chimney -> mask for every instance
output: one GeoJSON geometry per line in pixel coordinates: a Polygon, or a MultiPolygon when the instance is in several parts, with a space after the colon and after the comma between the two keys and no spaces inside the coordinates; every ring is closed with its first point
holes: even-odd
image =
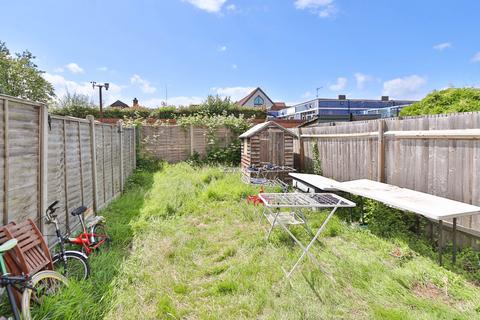
{"type": "Polygon", "coordinates": [[[346,100],[346,95],[338,95],[338,100],[346,100]]]}
{"type": "Polygon", "coordinates": [[[389,101],[389,96],[381,96],[381,101],[389,101]]]}
{"type": "Polygon", "coordinates": [[[139,107],[138,100],[139,99],[135,98],[133,100],[133,106],[132,107],[134,108],[139,107]]]}

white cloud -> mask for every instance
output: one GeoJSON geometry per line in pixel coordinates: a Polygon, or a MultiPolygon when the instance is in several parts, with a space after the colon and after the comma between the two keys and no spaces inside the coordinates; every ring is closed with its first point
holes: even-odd
{"type": "Polygon", "coordinates": [[[337,82],[336,83],[329,86],[329,89],[332,91],[338,91],[342,90],[346,88],[348,82],[347,78],[342,77],[338,77],[340,78],[337,78],[337,82]]]}
{"type": "Polygon", "coordinates": [[[223,52],[224,52],[228,49],[227,48],[226,46],[220,46],[218,49],[218,51],[223,52]]]}
{"type": "Polygon", "coordinates": [[[357,72],[354,75],[358,89],[364,89],[366,84],[370,81],[374,80],[373,79],[373,77],[369,75],[357,72]]]}
{"type": "Polygon", "coordinates": [[[108,71],[108,68],[105,66],[101,67],[100,67],[96,70],[103,71],[108,71]]]}
{"type": "Polygon", "coordinates": [[[236,10],[236,5],[234,4],[230,4],[226,6],[226,8],[228,11],[232,11],[236,10]]]}
{"type": "Polygon", "coordinates": [[[223,5],[225,4],[226,0],[181,0],[188,3],[189,3],[198,8],[207,12],[212,13],[217,13],[221,11],[223,5]]]}
{"type": "Polygon", "coordinates": [[[478,52],[472,57],[471,62],[476,63],[480,62],[480,52],[478,52]]]}
{"type": "Polygon", "coordinates": [[[422,77],[418,75],[412,75],[390,80],[384,82],[383,87],[383,95],[391,96],[397,99],[416,99],[422,97],[421,89],[427,82],[426,78],[422,77]]]}
{"type": "Polygon", "coordinates": [[[139,75],[135,74],[131,77],[130,82],[131,84],[139,86],[142,91],[142,92],[150,94],[156,92],[156,88],[150,84],[150,82],[142,78],[139,75]]]}
{"type": "Polygon", "coordinates": [[[64,72],[64,68],[60,67],[58,67],[52,70],[56,73],[60,73],[64,72]]]}
{"type": "Polygon", "coordinates": [[[294,4],[297,9],[304,10],[308,10],[322,18],[326,18],[332,16],[339,11],[333,0],[294,0],[294,4]]]}
{"type": "Polygon", "coordinates": [[[236,64],[232,64],[232,69],[236,70],[237,68],[238,70],[238,66],[236,64]]]}
{"type": "Polygon", "coordinates": [[[243,87],[240,86],[236,87],[215,87],[210,89],[213,93],[223,97],[230,97],[233,101],[237,101],[243,98],[253,91],[256,87],[243,87]]]}
{"type": "Polygon", "coordinates": [[[81,68],[77,63],[71,62],[65,66],[71,73],[76,74],[82,74],[84,73],[84,69],[81,68]]]}
{"type": "Polygon", "coordinates": [[[433,46],[433,49],[440,51],[442,51],[448,48],[451,48],[452,47],[452,43],[448,42],[443,42],[445,43],[440,43],[436,45],[433,46]]]}

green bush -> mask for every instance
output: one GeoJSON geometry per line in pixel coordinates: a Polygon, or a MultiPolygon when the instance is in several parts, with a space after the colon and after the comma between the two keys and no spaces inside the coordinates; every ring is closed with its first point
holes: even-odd
{"type": "Polygon", "coordinates": [[[432,92],[420,101],[402,109],[400,113],[401,116],[408,116],[451,113],[462,112],[480,111],[480,89],[470,88],[451,88],[432,92]]]}
{"type": "MultiPolygon", "coordinates": [[[[137,108],[117,108],[105,107],[103,110],[104,113],[103,118],[130,119],[145,119],[149,118],[162,119],[172,119],[199,115],[208,116],[227,116],[262,119],[266,119],[266,110],[259,108],[241,107],[232,102],[227,98],[223,99],[217,96],[209,96],[202,104],[185,107],[165,106],[159,107],[154,109],[141,107],[137,108]]],[[[92,115],[96,118],[100,118],[100,113],[99,109],[88,97],[81,95],[67,93],[66,97],[59,100],[49,109],[52,114],[84,118],[88,115],[92,115]]]]}

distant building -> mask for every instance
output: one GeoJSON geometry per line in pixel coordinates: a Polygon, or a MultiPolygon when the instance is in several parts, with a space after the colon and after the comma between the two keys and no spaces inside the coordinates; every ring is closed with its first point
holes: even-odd
{"type": "Polygon", "coordinates": [[[119,100],[116,101],[109,106],[109,107],[116,108],[129,108],[129,105],[119,100]]]}
{"type": "Polygon", "coordinates": [[[109,106],[109,107],[122,108],[122,109],[127,108],[141,108],[143,107],[139,105],[139,102],[137,98],[135,98],[134,97],[132,106],[130,106],[127,104],[119,100],[116,101],[109,106]]]}
{"type": "Polygon", "coordinates": [[[285,102],[273,102],[263,90],[259,87],[250,92],[247,96],[236,102],[237,105],[241,106],[250,107],[254,107],[263,108],[267,110],[267,114],[276,114],[280,110],[286,108],[285,102]]]}
{"type": "Polygon", "coordinates": [[[403,100],[390,100],[388,96],[382,96],[380,100],[364,99],[347,99],[345,95],[339,95],[337,99],[332,99],[318,98],[289,107],[283,109],[277,112],[276,117],[283,119],[291,119],[308,120],[316,118],[321,118],[327,116],[343,116],[368,114],[371,115],[377,113],[382,114],[382,109],[389,108],[393,111],[397,109],[394,107],[410,105],[417,101],[403,100]]]}

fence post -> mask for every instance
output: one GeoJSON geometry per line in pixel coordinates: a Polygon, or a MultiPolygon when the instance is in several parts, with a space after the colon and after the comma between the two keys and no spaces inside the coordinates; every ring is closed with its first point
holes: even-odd
{"type": "Polygon", "coordinates": [[[133,141],[133,164],[132,171],[136,168],[137,144],[137,134],[136,127],[132,127],[133,141]]]}
{"type": "Polygon", "coordinates": [[[194,140],[193,125],[190,125],[189,129],[190,133],[190,156],[193,156],[194,152],[194,140]]]}
{"type": "Polygon", "coordinates": [[[39,210],[38,214],[40,231],[43,232],[44,230],[44,220],[42,217],[47,207],[48,195],[48,180],[47,176],[48,170],[48,112],[46,105],[41,105],[40,110],[40,183],[39,187],[40,197],[40,203],[39,210]]]}
{"type": "Polygon", "coordinates": [[[123,133],[122,122],[120,119],[117,123],[119,138],[120,161],[120,189],[123,194],[124,188],[124,177],[123,160],[124,162],[123,155],[123,133]]]}
{"type": "Polygon", "coordinates": [[[9,137],[8,122],[9,114],[8,116],[9,110],[9,100],[5,98],[4,101],[4,200],[3,224],[5,225],[8,224],[9,220],[8,209],[9,211],[8,202],[8,198],[9,176],[9,160],[8,162],[9,154],[9,141],[8,143],[9,137]]]}
{"type": "Polygon", "coordinates": [[[385,182],[385,143],[384,139],[385,121],[383,120],[379,120],[378,123],[378,159],[377,163],[378,167],[377,174],[377,181],[381,182],[385,182]]]}
{"type": "Polygon", "coordinates": [[[298,128],[299,146],[299,164],[300,172],[303,172],[304,170],[304,145],[302,137],[302,128],[298,128]]]}
{"type": "Polygon", "coordinates": [[[68,162],[67,157],[67,132],[66,120],[64,117],[63,122],[63,141],[64,163],[64,187],[65,193],[64,191],[65,199],[64,197],[65,203],[65,211],[66,227],[67,231],[70,231],[69,216],[68,195],[68,170],[67,166],[68,162]]]}
{"type": "Polygon", "coordinates": [[[89,120],[90,130],[90,142],[91,148],[90,153],[91,151],[92,171],[92,178],[93,200],[93,206],[94,212],[97,212],[98,208],[97,182],[97,173],[96,148],[95,125],[95,121],[93,116],[91,115],[87,115],[87,120],[89,120]]]}

